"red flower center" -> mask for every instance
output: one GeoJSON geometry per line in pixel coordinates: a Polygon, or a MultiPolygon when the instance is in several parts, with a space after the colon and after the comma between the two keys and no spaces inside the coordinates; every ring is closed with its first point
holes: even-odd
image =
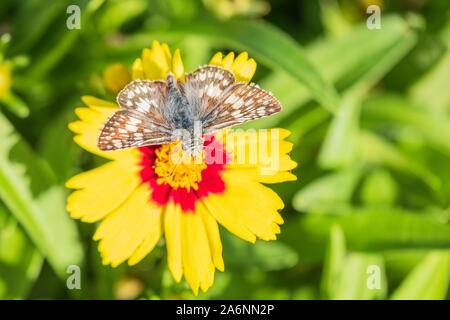
{"type": "Polygon", "coordinates": [[[194,159],[189,163],[182,161],[172,161],[172,152],[175,148],[179,149],[179,145],[171,144],[142,147],[138,148],[142,155],[140,177],[144,183],[149,183],[152,191],[151,200],[161,205],[163,205],[171,201],[181,206],[183,212],[195,211],[196,202],[210,193],[222,193],[225,189],[225,184],[219,172],[225,169],[224,165],[227,159],[222,143],[215,141],[214,136],[206,136],[204,144],[205,148],[200,162],[194,159]]]}

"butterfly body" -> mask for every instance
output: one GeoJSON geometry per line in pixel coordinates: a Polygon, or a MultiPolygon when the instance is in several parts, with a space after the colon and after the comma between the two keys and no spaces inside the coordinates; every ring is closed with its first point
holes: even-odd
{"type": "Polygon", "coordinates": [[[241,123],[271,115],[281,110],[281,105],[273,95],[254,84],[237,83],[233,73],[218,66],[207,65],[199,68],[193,72],[185,75],[186,82],[175,80],[173,74],[169,73],[165,81],[136,80],[131,82],[118,94],[117,99],[120,109],[105,123],[98,140],[98,146],[100,150],[109,151],[125,148],[168,143],[180,140],[182,149],[190,155],[194,156],[202,152],[203,142],[203,135],[212,133],[241,123]]]}

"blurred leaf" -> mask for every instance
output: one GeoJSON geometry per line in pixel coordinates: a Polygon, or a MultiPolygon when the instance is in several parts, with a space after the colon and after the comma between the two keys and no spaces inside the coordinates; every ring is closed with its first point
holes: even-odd
{"type": "Polygon", "coordinates": [[[55,19],[61,14],[65,14],[66,8],[69,5],[67,0],[59,1],[52,1],[45,5],[44,6],[40,0],[30,0],[22,3],[19,11],[15,17],[13,31],[14,29],[11,51],[14,54],[27,51],[42,37],[55,19]]]}
{"type": "Polygon", "coordinates": [[[360,131],[358,151],[359,159],[367,163],[380,164],[411,174],[415,175],[420,178],[432,188],[437,189],[440,185],[440,180],[432,172],[412,158],[400,151],[395,145],[383,140],[381,137],[367,131],[360,131]]]}
{"type": "Polygon", "coordinates": [[[284,244],[279,241],[267,241],[259,240],[254,244],[249,243],[236,237],[226,232],[222,232],[222,239],[224,247],[223,253],[226,266],[239,270],[244,269],[261,269],[266,271],[286,269],[295,266],[298,260],[298,256],[296,252],[284,244]]]}
{"type": "Polygon", "coordinates": [[[349,23],[342,14],[338,2],[335,0],[328,0],[324,1],[322,0],[319,2],[321,10],[321,20],[325,30],[327,34],[336,37],[341,36],[348,32],[351,27],[349,23]]]}
{"type": "Polygon", "coordinates": [[[361,174],[360,169],[357,168],[353,168],[329,174],[322,177],[318,178],[296,193],[293,199],[293,206],[296,210],[303,211],[311,211],[314,213],[325,213],[330,211],[334,213],[341,212],[345,212],[361,174]]]}
{"type": "Polygon", "coordinates": [[[361,192],[361,197],[364,203],[368,205],[391,205],[395,202],[398,192],[398,188],[396,183],[389,172],[385,170],[380,169],[373,172],[366,178],[362,187],[361,192]]]}
{"type": "Polygon", "coordinates": [[[433,68],[418,82],[411,88],[411,96],[415,101],[419,102],[439,115],[446,115],[450,110],[450,92],[448,89],[448,84],[450,81],[450,51],[448,51],[433,68]]]}
{"type": "Polygon", "coordinates": [[[400,124],[408,127],[420,133],[429,143],[440,151],[450,156],[450,119],[428,112],[428,108],[426,104],[422,109],[415,101],[393,93],[384,93],[382,94],[374,95],[365,100],[363,104],[363,117],[384,125],[388,121],[393,124],[400,124]]]}
{"type": "Polygon", "coordinates": [[[339,278],[339,274],[341,273],[346,253],[346,248],[344,235],[342,229],[339,225],[333,225],[330,230],[330,235],[326,251],[321,282],[321,295],[325,298],[329,298],[335,294],[337,287],[339,278]]]}
{"type": "Polygon", "coordinates": [[[301,139],[306,133],[327,120],[330,116],[329,112],[328,112],[322,108],[315,108],[310,111],[304,114],[296,119],[286,127],[291,131],[291,135],[289,138],[289,140],[295,143],[301,139]]]}
{"type": "Polygon", "coordinates": [[[385,298],[387,291],[387,281],[384,269],[384,265],[382,257],[380,255],[360,253],[349,253],[345,258],[337,287],[334,293],[330,298],[340,300],[358,300],[381,299],[385,298]]]}
{"type": "Polygon", "coordinates": [[[65,201],[65,193],[63,188],[51,184],[55,179],[48,167],[29,147],[14,130],[9,121],[0,114],[0,197],[21,224],[40,251],[50,262],[58,275],[64,276],[68,265],[74,264],[81,265],[82,261],[82,249],[78,239],[76,227],[64,209],[65,201]]]}
{"type": "Polygon", "coordinates": [[[17,96],[12,92],[10,90],[5,96],[0,99],[0,102],[4,104],[10,111],[19,117],[23,118],[28,116],[29,114],[29,109],[27,105],[17,96]]]}
{"type": "Polygon", "coordinates": [[[322,145],[318,160],[319,165],[324,168],[331,168],[348,167],[355,163],[357,154],[359,123],[359,117],[361,104],[359,96],[351,94],[344,96],[341,106],[337,114],[334,116],[322,145]]]}
{"type": "Polygon", "coordinates": [[[0,206],[0,300],[5,299],[22,299],[26,298],[29,290],[38,276],[41,269],[43,259],[41,255],[14,218],[8,214],[3,206],[0,206]]]}
{"type": "MultiPolygon", "coordinates": [[[[362,79],[367,82],[372,83],[383,75],[411,49],[416,42],[416,35],[409,27],[406,21],[395,15],[385,15],[383,19],[383,28],[374,32],[366,27],[365,23],[356,26],[342,38],[326,38],[306,48],[306,54],[325,78],[334,83],[338,89],[345,89],[357,83],[362,79]]],[[[270,88],[283,105],[283,112],[273,116],[258,120],[258,126],[263,127],[269,127],[273,126],[282,119],[288,119],[298,106],[302,105],[310,99],[310,95],[308,91],[298,85],[288,73],[283,73],[277,71],[260,82],[262,88],[270,88]]]]}
{"type": "Polygon", "coordinates": [[[426,300],[445,299],[449,285],[450,275],[450,251],[446,250],[447,251],[434,251],[428,254],[423,261],[419,263],[394,292],[390,298],[394,300],[426,300]]]}
{"type": "MultiPolygon", "coordinates": [[[[398,249],[436,249],[440,248],[445,249],[450,248],[450,225],[442,223],[428,215],[394,208],[374,208],[366,207],[349,209],[346,215],[321,215],[309,214],[301,217],[295,225],[290,227],[289,232],[293,228],[297,230],[295,235],[302,235],[301,239],[297,238],[294,242],[285,239],[290,245],[303,244],[304,238],[308,239],[309,243],[312,247],[304,248],[308,250],[315,250],[323,255],[323,245],[327,240],[332,225],[339,224],[345,234],[348,250],[355,251],[365,251],[369,252],[398,249]]],[[[298,253],[303,259],[303,251],[298,253]]]]}
{"type": "Polygon", "coordinates": [[[327,247],[321,284],[322,294],[325,299],[352,300],[382,298],[386,295],[387,289],[387,281],[385,273],[383,260],[381,255],[357,253],[351,252],[347,254],[344,234],[341,227],[336,224],[331,227],[330,232],[330,238],[327,247]]]}
{"type": "Polygon", "coordinates": [[[412,85],[409,92],[414,101],[421,103],[428,109],[433,110],[438,115],[448,116],[450,109],[450,92],[447,85],[450,80],[450,21],[447,19],[446,25],[440,33],[439,35],[442,40],[445,47],[446,51],[441,57],[440,59],[419,81],[412,85]]]}
{"type": "Polygon", "coordinates": [[[71,109],[68,109],[51,121],[48,122],[42,133],[42,137],[40,140],[39,150],[42,157],[51,167],[57,178],[57,182],[63,184],[75,173],[82,149],[73,142],[73,135],[71,131],[67,130],[67,125],[69,122],[74,120],[75,116],[71,109]],[[64,153],[60,151],[64,149],[64,153]]]}
{"type": "Polygon", "coordinates": [[[101,32],[110,32],[119,29],[123,24],[141,14],[144,13],[148,6],[148,2],[144,0],[128,0],[126,1],[108,1],[105,11],[102,14],[98,19],[99,28],[101,32]]]}

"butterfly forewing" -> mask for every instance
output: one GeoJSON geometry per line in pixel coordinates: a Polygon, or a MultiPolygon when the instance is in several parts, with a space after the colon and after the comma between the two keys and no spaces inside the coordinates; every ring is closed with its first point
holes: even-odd
{"type": "Polygon", "coordinates": [[[206,134],[210,133],[246,122],[268,116],[281,111],[282,107],[279,101],[270,93],[253,84],[248,85],[244,83],[238,83],[228,90],[222,95],[217,107],[211,115],[213,118],[204,128],[204,133],[206,134]]]}
{"type": "MultiPolygon", "coordinates": [[[[185,74],[185,85],[180,80],[174,85],[173,75],[169,74],[166,82],[160,81],[136,80],[127,85],[118,95],[117,101],[121,108],[108,121],[103,128],[98,141],[98,145],[101,150],[113,150],[125,148],[167,143],[184,138],[171,135],[181,123],[183,128],[190,132],[196,132],[189,125],[200,120],[204,135],[249,121],[261,118],[281,111],[281,104],[272,94],[260,88],[256,84],[237,83],[234,74],[230,71],[217,66],[209,65],[198,68],[193,73],[185,74]]],[[[193,137],[194,142],[198,137],[193,137]]]]}
{"type": "Polygon", "coordinates": [[[117,101],[122,109],[130,110],[141,114],[148,118],[150,121],[155,123],[170,130],[171,128],[164,113],[167,100],[167,91],[166,89],[167,85],[165,81],[136,80],[128,84],[117,96],[117,101]]]}
{"type": "Polygon", "coordinates": [[[171,132],[171,126],[164,114],[164,109],[167,100],[166,83],[161,81],[136,80],[127,85],[117,96],[117,101],[122,109],[118,111],[107,121],[102,130],[98,140],[98,145],[99,149],[108,151],[131,147],[137,147],[147,145],[158,144],[170,142],[171,132]]]}
{"type": "Polygon", "coordinates": [[[214,120],[210,116],[218,106],[222,96],[235,85],[235,78],[233,73],[226,69],[212,65],[208,65],[206,66],[200,67],[193,72],[185,75],[186,82],[185,87],[186,97],[190,106],[197,109],[197,113],[201,121],[210,121],[214,120]]]}
{"type": "Polygon", "coordinates": [[[126,148],[165,143],[170,142],[171,134],[160,130],[155,123],[150,122],[147,118],[140,114],[127,110],[120,110],[115,112],[105,125],[102,130],[98,140],[98,146],[100,150],[109,151],[126,148]]]}

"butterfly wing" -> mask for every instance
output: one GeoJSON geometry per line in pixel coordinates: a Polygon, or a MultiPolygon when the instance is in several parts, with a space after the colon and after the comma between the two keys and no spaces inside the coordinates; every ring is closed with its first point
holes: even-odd
{"type": "Polygon", "coordinates": [[[199,68],[192,73],[186,75],[186,96],[190,105],[195,106],[198,110],[197,114],[203,125],[203,133],[207,134],[249,121],[258,119],[279,112],[282,108],[280,102],[270,93],[253,84],[248,85],[242,82],[236,84],[235,76],[231,71],[214,65],[208,65],[199,68]]]}
{"type": "Polygon", "coordinates": [[[248,85],[244,83],[238,83],[224,93],[221,97],[214,112],[209,115],[211,118],[204,121],[208,124],[204,127],[204,133],[207,134],[233,126],[249,121],[261,118],[280,112],[282,109],[280,102],[270,93],[253,84],[248,85]]]}
{"type": "Polygon", "coordinates": [[[233,73],[226,69],[212,65],[205,65],[207,66],[200,67],[193,72],[185,75],[185,94],[189,105],[196,109],[194,112],[203,123],[203,125],[207,125],[204,121],[210,119],[209,115],[213,113],[221,98],[225,93],[228,90],[234,86],[236,81],[233,73]]]}
{"type": "Polygon", "coordinates": [[[105,124],[98,139],[98,146],[100,150],[110,151],[124,148],[167,143],[172,141],[171,136],[172,129],[164,113],[164,107],[167,101],[166,83],[162,81],[158,81],[136,80],[127,85],[116,97],[121,109],[116,111],[113,115],[105,124]]]}

